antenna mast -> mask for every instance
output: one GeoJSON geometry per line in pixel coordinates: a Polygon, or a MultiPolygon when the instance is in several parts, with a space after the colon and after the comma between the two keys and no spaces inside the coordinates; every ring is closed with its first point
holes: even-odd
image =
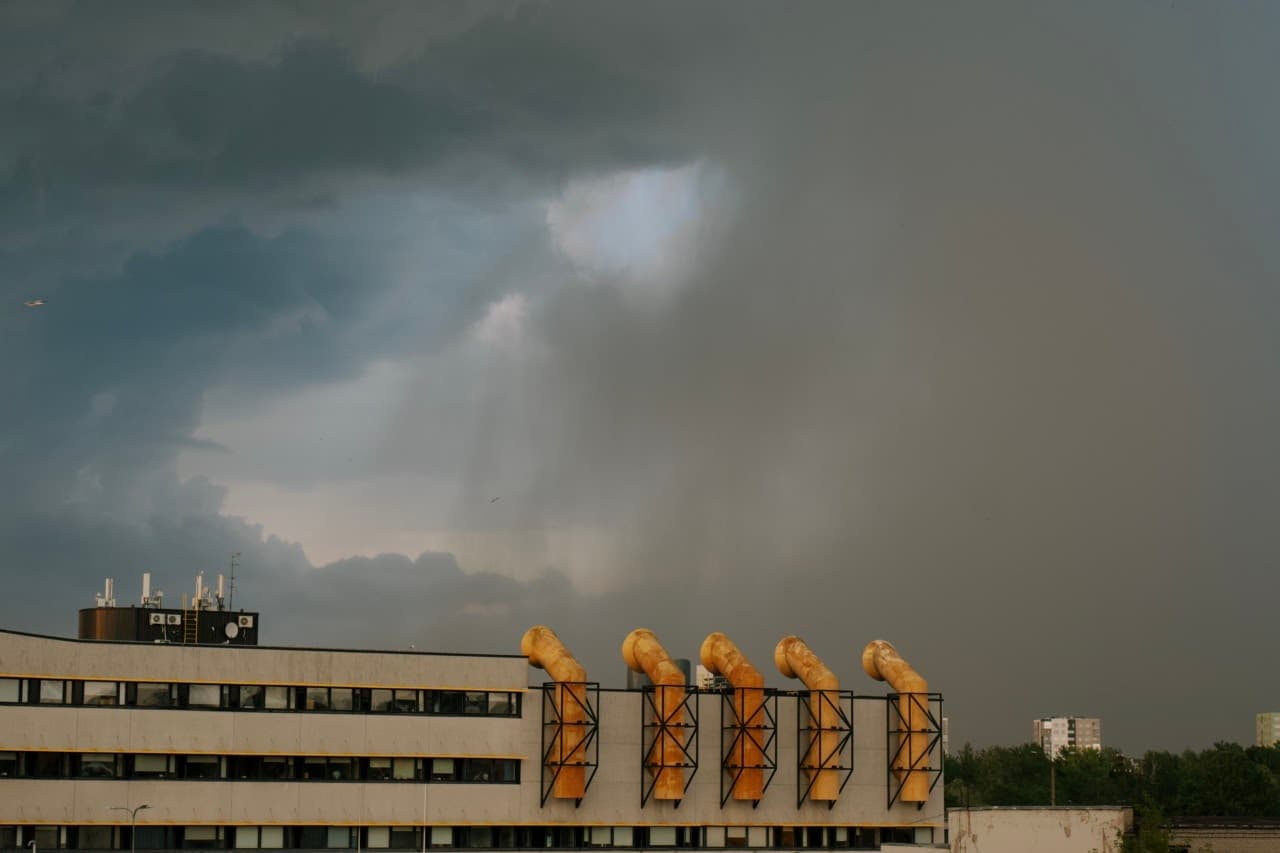
{"type": "Polygon", "coordinates": [[[231,556],[230,561],[230,565],[227,608],[229,611],[233,610],[233,602],[235,586],[235,572],[241,552],[234,552],[231,556]]]}

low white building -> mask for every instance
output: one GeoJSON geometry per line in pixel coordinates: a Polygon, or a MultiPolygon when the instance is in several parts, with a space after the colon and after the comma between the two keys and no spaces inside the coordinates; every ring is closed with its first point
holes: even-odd
{"type": "Polygon", "coordinates": [[[946,810],[951,853],[1117,853],[1121,848],[1121,836],[1133,828],[1133,816],[1131,807],[1101,806],[1097,807],[990,807],[954,808],[946,810]]]}

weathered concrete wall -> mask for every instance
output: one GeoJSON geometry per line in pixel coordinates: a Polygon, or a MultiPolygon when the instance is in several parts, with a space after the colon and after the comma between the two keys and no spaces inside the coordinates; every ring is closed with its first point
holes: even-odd
{"type": "Polygon", "coordinates": [[[1120,848],[1119,834],[1132,826],[1132,809],[1127,807],[1102,807],[1082,808],[1060,807],[984,807],[967,809],[949,809],[947,813],[950,843],[953,853],[1088,853],[1116,853],[1120,848]]]}
{"type": "Polygon", "coordinates": [[[1170,843],[1176,845],[1185,845],[1191,853],[1274,853],[1280,849],[1280,827],[1268,828],[1234,827],[1198,827],[1194,828],[1174,828],[1170,833],[1170,843]]]}

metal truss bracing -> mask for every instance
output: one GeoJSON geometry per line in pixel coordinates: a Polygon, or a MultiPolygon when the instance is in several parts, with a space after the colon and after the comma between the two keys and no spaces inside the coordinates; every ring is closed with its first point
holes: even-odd
{"type": "MultiPolygon", "coordinates": [[[[765,692],[763,701],[755,707],[748,701],[749,691],[761,692],[759,688],[728,688],[721,691],[721,787],[720,806],[724,808],[746,770],[757,770],[764,775],[760,791],[761,795],[767,790],[777,770],[777,694],[771,691],[765,692]],[[759,757],[759,763],[748,762],[748,757],[759,757]]],[[[761,800],[753,799],[752,808],[756,808],[761,800]]]]}
{"type": "MultiPolygon", "coordinates": [[[[684,773],[682,794],[687,791],[698,768],[697,751],[698,737],[697,690],[684,687],[681,702],[670,702],[664,714],[658,700],[661,690],[672,689],[647,685],[642,688],[642,743],[640,767],[641,781],[641,808],[645,807],[652,794],[663,771],[679,768],[688,772],[684,773]],[[670,742],[678,745],[678,759],[670,758],[666,747],[670,742]]],[[[676,809],[682,800],[673,800],[676,809]]]]}
{"type": "MultiPolygon", "coordinates": [[[[853,734],[849,711],[852,707],[853,695],[852,691],[824,690],[794,691],[797,698],[797,809],[809,800],[822,773],[835,773],[840,782],[835,796],[842,792],[850,780],[853,770],[851,743],[853,734]]],[[[834,808],[835,797],[818,801],[825,801],[829,809],[834,808]]]]}
{"type": "MultiPolygon", "coordinates": [[[[583,793],[588,789],[598,769],[599,757],[598,725],[599,687],[598,682],[547,682],[542,685],[541,770],[541,790],[540,805],[544,807],[563,771],[569,768],[582,768],[586,775],[583,793]]],[[[575,808],[580,805],[582,797],[575,797],[575,808]]]]}
{"type": "MultiPolygon", "coordinates": [[[[890,809],[899,800],[911,772],[928,773],[930,795],[942,777],[943,766],[941,743],[942,695],[938,693],[906,693],[886,695],[887,708],[886,717],[887,724],[886,739],[888,757],[887,788],[887,805],[890,809]],[[915,717],[918,726],[912,731],[902,710],[907,707],[906,717],[915,717]]],[[[917,808],[922,809],[926,803],[918,801],[917,808]]]]}

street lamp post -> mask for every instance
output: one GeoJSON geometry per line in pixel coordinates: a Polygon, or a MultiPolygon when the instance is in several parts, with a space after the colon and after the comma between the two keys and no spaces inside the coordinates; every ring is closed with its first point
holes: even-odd
{"type": "Polygon", "coordinates": [[[130,829],[131,853],[136,853],[136,816],[139,811],[150,808],[150,804],[141,804],[133,808],[125,807],[106,807],[110,810],[115,810],[128,812],[131,818],[130,829]]]}

